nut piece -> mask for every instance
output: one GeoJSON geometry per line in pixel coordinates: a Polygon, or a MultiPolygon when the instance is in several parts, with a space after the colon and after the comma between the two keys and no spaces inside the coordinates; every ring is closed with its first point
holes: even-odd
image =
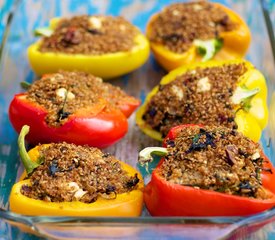
{"type": "Polygon", "coordinates": [[[179,14],[181,13],[177,10],[175,10],[171,13],[175,16],[181,15],[179,14]]]}
{"type": "Polygon", "coordinates": [[[68,183],[69,191],[70,192],[75,192],[80,189],[79,188],[79,187],[77,183],[75,182],[70,182],[68,183]]]}
{"type": "Polygon", "coordinates": [[[179,100],[182,100],[184,96],[184,94],[182,90],[183,89],[181,89],[175,85],[173,85],[172,88],[172,92],[176,95],[179,100]]]}
{"type": "Polygon", "coordinates": [[[252,160],[255,160],[260,158],[260,153],[258,151],[254,153],[251,157],[252,160]]]}
{"type": "Polygon", "coordinates": [[[197,92],[202,92],[209,91],[211,89],[211,85],[209,81],[209,78],[208,77],[204,77],[204,78],[199,79],[197,85],[197,92]]]}
{"type": "Polygon", "coordinates": [[[79,200],[89,191],[83,191],[83,189],[79,189],[75,192],[74,196],[75,200],[79,200]]]}
{"type": "Polygon", "coordinates": [[[67,94],[67,99],[70,100],[74,99],[75,97],[75,95],[71,92],[64,88],[61,88],[56,90],[56,94],[57,96],[63,98],[61,99],[65,99],[67,94]]]}
{"type": "Polygon", "coordinates": [[[97,29],[100,29],[102,26],[102,22],[101,18],[93,16],[94,17],[90,17],[89,20],[89,21],[92,26],[93,27],[97,29]]]}
{"type": "Polygon", "coordinates": [[[53,82],[58,79],[64,79],[63,75],[58,73],[54,74],[54,75],[50,77],[50,81],[53,82]]]}
{"type": "Polygon", "coordinates": [[[203,7],[201,5],[197,4],[196,3],[193,7],[193,8],[195,11],[199,11],[202,10],[203,7]]]}

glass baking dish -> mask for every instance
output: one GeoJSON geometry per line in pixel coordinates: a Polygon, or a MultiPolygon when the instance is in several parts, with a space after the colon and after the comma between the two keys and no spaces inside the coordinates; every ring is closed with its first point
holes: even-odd
{"type": "MultiPolygon", "coordinates": [[[[270,237],[274,231],[272,223],[275,218],[275,209],[249,217],[188,218],[184,217],[170,218],[153,218],[144,210],[141,218],[83,218],[61,217],[28,217],[15,214],[9,211],[8,201],[11,188],[22,172],[22,167],[19,161],[17,150],[17,135],[10,125],[8,117],[8,106],[14,94],[21,91],[19,82],[24,81],[32,82],[36,77],[30,69],[26,56],[26,49],[35,39],[32,32],[36,27],[46,26],[49,20],[55,16],[69,16],[79,14],[101,14],[122,15],[134,24],[144,31],[147,21],[152,14],[160,10],[163,6],[176,1],[170,0],[94,0],[88,1],[66,0],[16,0],[9,16],[0,51],[0,185],[0,201],[1,205],[0,218],[0,238],[9,239],[34,239],[33,234],[48,238],[61,239],[97,239],[101,238],[114,239],[142,239],[146,238],[175,239],[179,238],[194,239],[243,238],[257,239],[270,237]]],[[[247,58],[266,76],[269,92],[268,101],[270,114],[269,123],[262,136],[261,143],[267,156],[274,162],[275,140],[275,80],[274,50],[273,33],[270,24],[266,24],[268,16],[260,1],[254,0],[221,0],[220,2],[230,7],[239,13],[250,27],[252,34],[252,43],[247,58]]],[[[165,72],[151,57],[143,67],[127,75],[110,81],[121,87],[130,94],[143,100],[148,92],[157,84],[165,72]]],[[[147,146],[153,146],[161,144],[146,136],[137,128],[133,115],[129,120],[129,131],[125,138],[114,146],[104,150],[115,155],[120,159],[136,167],[138,151],[147,146]]],[[[146,182],[148,177],[143,169],[140,169],[144,175],[146,182]]]]}

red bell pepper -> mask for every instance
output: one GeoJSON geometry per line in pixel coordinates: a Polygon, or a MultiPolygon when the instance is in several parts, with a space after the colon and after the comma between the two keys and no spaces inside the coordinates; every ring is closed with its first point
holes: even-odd
{"type": "MultiPolygon", "coordinates": [[[[150,183],[145,187],[144,194],[144,199],[146,206],[151,214],[154,216],[241,216],[255,214],[269,209],[275,206],[275,169],[268,158],[261,152],[261,156],[264,158],[263,167],[264,171],[261,172],[262,184],[266,191],[270,194],[270,198],[264,200],[246,197],[227,194],[210,190],[198,189],[189,186],[185,186],[171,183],[161,176],[160,171],[164,160],[163,158],[155,169],[154,169],[150,183]]],[[[195,126],[197,125],[181,125],[171,129],[164,141],[164,147],[166,147],[166,140],[173,140],[183,128],[195,126]]]]}
{"type": "Polygon", "coordinates": [[[126,98],[121,100],[117,105],[120,110],[127,118],[131,116],[131,115],[140,104],[140,101],[132,97],[128,97],[126,98]]]}
{"type": "Polygon", "coordinates": [[[10,120],[15,130],[19,133],[23,125],[29,125],[31,129],[29,134],[27,137],[28,142],[33,144],[65,141],[71,143],[82,145],[86,144],[92,146],[102,148],[106,147],[114,143],[123,137],[126,133],[128,129],[127,119],[139,105],[140,101],[132,97],[126,97],[118,100],[115,107],[110,106],[107,99],[101,99],[93,106],[79,110],[73,114],[69,115],[66,122],[62,125],[57,127],[48,125],[45,120],[48,113],[46,109],[38,104],[27,99],[25,93],[21,93],[14,96],[9,108],[9,114],[10,120]]]}

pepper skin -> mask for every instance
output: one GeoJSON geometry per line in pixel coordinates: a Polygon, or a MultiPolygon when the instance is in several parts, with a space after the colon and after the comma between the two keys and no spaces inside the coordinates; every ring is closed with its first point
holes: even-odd
{"type": "MultiPolygon", "coordinates": [[[[244,56],[250,44],[251,38],[249,29],[245,22],[234,12],[228,8],[222,5],[217,3],[213,3],[216,7],[221,9],[226,12],[230,19],[237,24],[236,29],[226,32],[221,32],[220,37],[223,41],[223,47],[217,52],[213,58],[213,60],[225,60],[241,58],[244,56]]],[[[158,63],[168,71],[172,70],[176,68],[184,65],[202,61],[202,57],[198,54],[194,45],[191,46],[188,51],[181,54],[176,53],[171,51],[161,44],[157,43],[150,42],[150,46],[153,53],[158,63]]],[[[152,17],[147,25],[147,29],[146,34],[149,39],[150,34],[151,24],[157,16],[157,14],[152,17]]]]}
{"type": "MultiPolygon", "coordinates": [[[[143,200],[143,194],[142,192],[143,184],[141,175],[133,168],[125,163],[121,162],[122,167],[131,177],[137,173],[140,180],[137,189],[127,193],[117,194],[116,198],[111,200],[100,198],[95,202],[87,204],[79,201],[67,202],[47,202],[30,198],[23,195],[20,191],[22,185],[31,183],[27,180],[21,180],[13,186],[10,196],[10,207],[11,211],[20,214],[28,215],[45,216],[92,216],[135,217],[141,215],[143,200]]],[[[29,155],[32,161],[37,161],[39,156],[39,145],[29,151],[29,155]]],[[[23,179],[27,176],[25,172],[20,178],[23,179]]]]}
{"type": "MultiPolygon", "coordinates": [[[[31,128],[30,132],[27,136],[27,140],[34,145],[39,143],[60,142],[64,141],[81,145],[85,144],[96,147],[103,148],[113,144],[124,136],[128,130],[128,124],[127,119],[135,110],[140,104],[140,100],[130,96],[123,96],[117,100],[114,96],[110,96],[110,99],[116,99],[116,106],[114,107],[110,106],[109,100],[101,98],[94,104],[88,107],[78,109],[76,112],[68,116],[68,117],[65,123],[59,126],[51,126],[47,124],[46,119],[48,112],[43,106],[27,99],[27,93],[21,93],[14,96],[14,97],[10,104],[9,113],[10,120],[15,130],[19,133],[23,125],[28,124],[31,128]]],[[[51,77],[51,74],[45,74],[41,79],[51,77]]]]}
{"type": "MultiPolygon", "coordinates": [[[[270,198],[265,200],[253,199],[254,198],[243,197],[221,193],[209,190],[197,189],[188,186],[184,186],[177,184],[170,183],[160,176],[160,167],[163,161],[162,159],[157,168],[153,171],[150,183],[145,187],[144,194],[144,199],[146,206],[151,214],[154,216],[245,216],[258,213],[271,208],[275,205],[274,187],[270,188],[272,184],[274,185],[274,168],[266,157],[262,155],[267,162],[264,168],[268,165],[272,168],[273,174],[264,172],[262,172],[263,186],[270,194],[270,198]]],[[[166,139],[172,140],[177,136],[177,132],[186,127],[192,127],[192,125],[181,125],[171,129],[166,139]]]]}
{"type": "MultiPolygon", "coordinates": [[[[245,86],[246,90],[251,90],[256,88],[260,89],[258,93],[251,97],[250,103],[248,109],[240,109],[240,105],[237,105],[236,110],[235,117],[235,121],[238,127],[238,131],[242,132],[246,136],[257,142],[260,139],[262,130],[264,129],[267,124],[268,118],[268,110],[266,101],[267,97],[267,88],[264,76],[249,62],[244,60],[229,60],[225,61],[210,61],[203,63],[199,63],[181,67],[172,71],[161,79],[160,85],[164,85],[171,82],[178,76],[183,74],[188,71],[195,69],[199,67],[202,68],[216,67],[228,64],[233,64],[244,63],[247,69],[247,70],[238,80],[237,86],[245,86]]],[[[145,113],[147,104],[149,103],[151,98],[158,92],[159,87],[157,85],[147,96],[143,105],[139,109],[136,115],[136,121],[138,125],[144,133],[157,140],[161,141],[162,139],[161,133],[151,128],[142,118],[143,114],[145,113]]]]}
{"type": "MultiPolygon", "coordinates": [[[[64,53],[53,53],[51,52],[43,53],[38,50],[40,42],[39,41],[31,45],[28,49],[28,57],[31,67],[36,74],[40,76],[46,73],[51,73],[56,72],[60,69],[71,71],[75,70],[87,72],[102,78],[108,79],[120,76],[130,72],[138,68],[145,63],[149,56],[150,49],[148,40],[140,32],[135,38],[135,42],[136,44],[131,51],[125,52],[120,52],[101,55],[68,54],[64,53]]],[[[58,22],[58,18],[53,18],[50,23],[50,28],[54,29],[58,22]]]]}
{"type": "Polygon", "coordinates": [[[10,105],[9,112],[10,121],[17,132],[19,132],[24,124],[31,126],[30,134],[27,137],[28,142],[34,144],[40,143],[59,142],[64,141],[81,145],[87,144],[91,146],[103,148],[113,144],[125,135],[128,129],[127,117],[118,109],[106,109],[105,101],[103,100],[94,107],[87,109],[80,110],[74,114],[70,115],[67,121],[62,126],[56,127],[48,126],[45,120],[47,113],[45,109],[38,105],[27,100],[25,94],[16,94],[10,105]]]}

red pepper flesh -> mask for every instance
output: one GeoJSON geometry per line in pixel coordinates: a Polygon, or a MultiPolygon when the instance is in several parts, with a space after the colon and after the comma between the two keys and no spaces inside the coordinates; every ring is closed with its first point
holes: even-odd
{"type": "Polygon", "coordinates": [[[10,105],[9,112],[10,121],[18,133],[24,124],[29,125],[31,130],[27,137],[28,142],[34,144],[40,143],[59,142],[65,141],[71,143],[82,145],[86,144],[92,146],[102,148],[106,147],[114,143],[124,136],[128,129],[128,124],[126,116],[119,109],[113,108],[109,108],[106,112],[104,103],[99,104],[93,108],[70,115],[67,120],[63,125],[56,127],[48,126],[45,120],[47,112],[44,108],[26,99],[24,94],[16,94],[10,105]]]}
{"type": "MultiPolygon", "coordinates": [[[[154,216],[245,216],[258,213],[269,209],[275,206],[275,176],[275,169],[268,158],[262,153],[264,160],[263,167],[271,170],[269,171],[263,171],[261,174],[263,186],[270,196],[270,198],[264,200],[238,196],[218,192],[210,190],[198,189],[188,186],[183,186],[178,184],[174,184],[167,181],[160,175],[160,167],[164,159],[162,159],[152,174],[151,182],[145,187],[144,194],[144,199],[146,206],[151,214],[154,216]]],[[[174,140],[181,129],[188,127],[197,126],[197,125],[190,124],[188,125],[181,125],[171,129],[164,141],[164,146],[166,146],[166,139],[174,140]]]]}
{"type": "Polygon", "coordinates": [[[136,99],[132,97],[128,97],[123,99],[117,104],[117,106],[120,110],[127,118],[131,116],[131,115],[136,109],[140,104],[141,103],[140,100],[136,99]]]}

